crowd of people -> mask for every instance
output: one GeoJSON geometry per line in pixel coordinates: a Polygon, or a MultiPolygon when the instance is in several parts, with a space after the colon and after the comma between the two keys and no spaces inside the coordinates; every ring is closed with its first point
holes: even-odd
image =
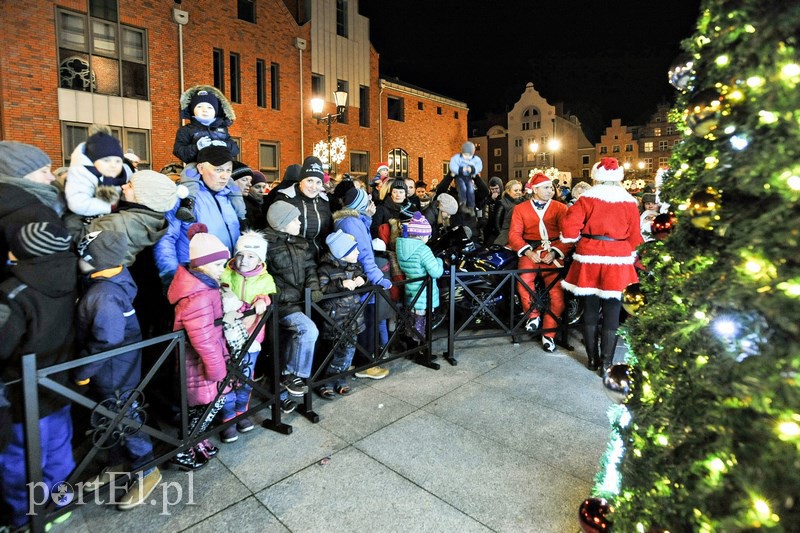
{"type": "MultiPolygon", "coordinates": [[[[397,280],[443,276],[443,264],[425,244],[440,234],[465,225],[482,244],[506,246],[518,254],[520,269],[539,269],[522,277],[530,287],[536,275],[552,284],[549,314],[535,308],[528,291],[519,290],[529,332],[540,331],[544,350],[556,351],[552,332],[564,306],[563,289],[587,298],[584,338],[591,369],[611,363],[621,291],[636,278],[633,253],[656,206],[647,204],[641,216],[635,199],[620,186],[621,172],[614,159],[603,159],[592,173],[598,185],[579,183],[566,193],[542,173],[525,183],[481,178],[482,163],[470,141],[450,160],[449,173],[430,192],[425,182],[389,175],[389,165],[381,162],[369,184],[345,174],[331,179],[321,161],[313,155],[287,167],[282,180],[269,189],[264,175],[235,160],[238,148],[226,131],[236,117],[226,98],[212,86],[196,86],[181,97],[181,114],[188,122],[176,132],[173,154],[182,161],[158,171],[137,169],[137,157],[125,153],[108,128],[93,128],[87,140],[76,147],[64,172],[51,172],[51,159],[38,147],[11,141],[0,141],[0,253],[6,261],[0,267],[0,365],[3,383],[19,381],[23,354],[36,353],[39,368],[129,345],[172,329],[186,331],[186,382],[190,430],[240,417],[220,433],[221,442],[232,442],[255,427],[246,415],[252,390],[245,384],[220,390],[231,356],[239,353],[242,372],[252,377],[266,335],[255,329],[273,302],[278,304],[281,341],[281,410],[290,414],[308,388],[318,340],[338,340],[324,373],[328,379],[314,392],[327,401],[351,392],[344,374],[358,356],[355,345],[385,347],[395,323],[393,311],[377,297],[367,302],[363,313],[359,287],[370,286],[389,291],[392,299],[410,308],[413,326],[402,338],[412,345],[424,339],[427,304],[438,307],[438,289],[420,293],[421,281],[396,288],[397,280]],[[345,334],[303,313],[306,292],[330,319],[354,324],[345,334]],[[573,264],[561,285],[554,281],[571,258],[573,264]],[[165,328],[163,315],[175,317],[165,328]],[[252,336],[246,355],[240,353],[252,336]]],[[[0,482],[8,520],[14,527],[24,525],[28,508],[21,389],[18,383],[0,390],[0,460],[0,482]]],[[[73,469],[71,405],[44,390],[39,399],[44,483],[66,480],[73,469]]],[[[135,350],[81,367],[69,376],[56,376],[100,402],[135,388],[142,374],[142,351],[135,350]]],[[[108,465],[135,471],[153,461],[153,443],[141,432],[109,452],[108,465]]],[[[134,479],[118,508],[129,509],[144,502],[162,478],[158,467],[150,467],[134,479]]],[[[201,468],[220,451],[211,441],[205,440],[175,456],[173,463],[187,471],[201,468]]],[[[356,377],[383,380],[390,370],[373,364],[356,377]]],[[[128,416],[136,421],[140,415],[133,400],[128,416]]],[[[93,483],[102,484],[106,470],[93,483]]]]}

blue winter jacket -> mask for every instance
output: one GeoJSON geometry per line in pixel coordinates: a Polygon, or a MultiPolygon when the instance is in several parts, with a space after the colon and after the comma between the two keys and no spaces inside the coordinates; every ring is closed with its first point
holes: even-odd
{"type": "Polygon", "coordinates": [[[371,236],[369,230],[371,223],[371,218],[352,209],[342,209],[333,214],[334,222],[334,229],[343,231],[353,236],[356,240],[359,253],[358,260],[362,267],[366,275],[369,282],[374,285],[378,285],[386,289],[391,288],[391,282],[385,279],[382,272],[377,266],[375,262],[371,236]]]}
{"type": "MultiPolygon", "coordinates": [[[[215,193],[206,187],[201,178],[199,182],[199,189],[195,199],[195,214],[197,222],[205,224],[208,228],[208,233],[212,234],[219,238],[232,253],[236,242],[240,234],[240,226],[238,218],[229,198],[231,191],[228,186],[215,193]]],[[[167,232],[156,244],[154,250],[157,267],[162,278],[172,278],[179,265],[187,265],[189,261],[189,241],[187,235],[187,229],[194,223],[184,222],[174,217],[179,205],[176,205],[173,209],[165,214],[167,225],[167,232]]]]}
{"type": "MultiPolygon", "coordinates": [[[[127,268],[123,267],[120,273],[111,277],[84,278],[84,292],[78,303],[76,311],[76,334],[81,357],[99,353],[137,342],[142,340],[141,330],[133,305],[133,301],[137,293],[137,287],[127,268]]],[[[77,380],[91,379],[91,390],[100,397],[105,398],[113,397],[116,391],[123,393],[137,386],[141,376],[141,350],[134,350],[75,369],[75,376],[77,380]]]]}
{"type": "MultiPolygon", "coordinates": [[[[395,245],[398,262],[407,279],[414,279],[428,275],[435,279],[441,277],[444,271],[442,259],[435,257],[429,247],[419,239],[411,238],[398,238],[395,245]]],[[[405,294],[406,304],[410,303],[422,286],[423,281],[408,282],[405,286],[405,294]]],[[[414,304],[414,310],[423,311],[427,309],[427,290],[423,292],[414,304]]],[[[437,284],[433,282],[432,295],[432,310],[439,306],[439,292],[437,284]]]]}

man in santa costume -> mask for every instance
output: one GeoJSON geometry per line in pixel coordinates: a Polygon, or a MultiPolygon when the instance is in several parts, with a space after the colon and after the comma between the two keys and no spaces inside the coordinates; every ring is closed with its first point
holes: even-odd
{"type": "Polygon", "coordinates": [[[508,247],[516,251],[519,258],[518,269],[540,269],[539,272],[521,274],[518,289],[523,308],[527,315],[526,330],[533,332],[543,325],[542,345],[545,352],[554,352],[556,347],[554,339],[558,323],[554,317],[561,317],[564,310],[564,294],[561,286],[555,280],[564,264],[564,257],[571,249],[571,245],[560,242],[561,221],[567,213],[567,207],[563,204],[552,200],[555,192],[552,182],[546,175],[539,173],[532,177],[529,183],[533,192],[532,198],[514,207],[509,232],[508,247]],[[550,300],[550,312],[544,314],[543,324],[540,311],[533,306],[531,294],[537,276],[541,276],[546,287],[553,285],[549,292],[550,300]]]}
{"type": "Polygon", "coordinates": [[[599,370],[601,363],[604,371],[612,365],[617,341],[616,331],[619,325],[622,292],[628,285],[639,282],[634,265],[636,247],[644,242],[640,230],[640,223],[637,202],[621,185],[625,171],[614,158],[603,158],[592,168],[592,176],[596,184],[582,195],[570,209],[562,222],[561,241],[567,243],[577,242],[575,254],[567,276],[561,283],[565,289],[585,299],[583,336],[590,370],[599,370]],[[599,315],[602,306],[602,325],[600,335],[600,356],[597,347],[599,315]]]}

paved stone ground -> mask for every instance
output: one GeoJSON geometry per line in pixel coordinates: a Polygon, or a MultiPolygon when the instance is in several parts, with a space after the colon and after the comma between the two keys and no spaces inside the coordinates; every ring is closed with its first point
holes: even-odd
{"type": "Polygon", "coordinates": [[[382,381],[353,380],[353,394],[330,402],[314,399],[314,408],[321,420],[315,425],[296,413],[285,417],[294,430],[288,437],[259,427],[232,444],[222,444],[218,458],[192,476],[176,470],[164,470],[164,480],[174,482],[166,493],[161,487],[153,494],[153,503],[125,513],[93,503],[82,507],[62,529],[72,532],[229,531],[289,532],[347,531],[460,532],[497,531],[520,532],[577,532],[577,507],[590,490],[610,429],[605,415],[610,404],[599,377],[585,368],[585,357],[579,336],[571,337],[575,352],[543,353],[538,340],[515,345],[502,338],[457,343],[458,367],[443,362],[438,372],[400,359],[389,364],[392,374],[382,381]],[[176,501],[178,482],[183,491],[181,502],[163,511],[162,498],[176,501]]]}

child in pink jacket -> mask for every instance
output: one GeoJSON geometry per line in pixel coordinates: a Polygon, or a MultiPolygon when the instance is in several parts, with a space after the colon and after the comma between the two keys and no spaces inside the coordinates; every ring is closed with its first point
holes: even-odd
{"type": "MultiPolygon", "coordinates": [[[[223,317],[219,281],[230,256],[228,249],[217,237],[208,233],[205,224],[194,224],[188,228],[190,268],[179,266],[168,291],[168,299],[175,307],[174,331],[184,329],[188,338],[185,354],[187,395],[189,410],[189,432],[200,424],[200,434],[204,431],[225,403],[226,395],[218,395],[218,385],[227,375],[226,363],[229,355],[221,324],[215,327],[215,321],[223,317]],[[212,402],[213,406],[207,417],[202,416],[212,402]]],[[[205,465],[219,450],[205,439],[190,449],[175,456],[172,461],[184,470],[196,470],[205,465]]]]}

